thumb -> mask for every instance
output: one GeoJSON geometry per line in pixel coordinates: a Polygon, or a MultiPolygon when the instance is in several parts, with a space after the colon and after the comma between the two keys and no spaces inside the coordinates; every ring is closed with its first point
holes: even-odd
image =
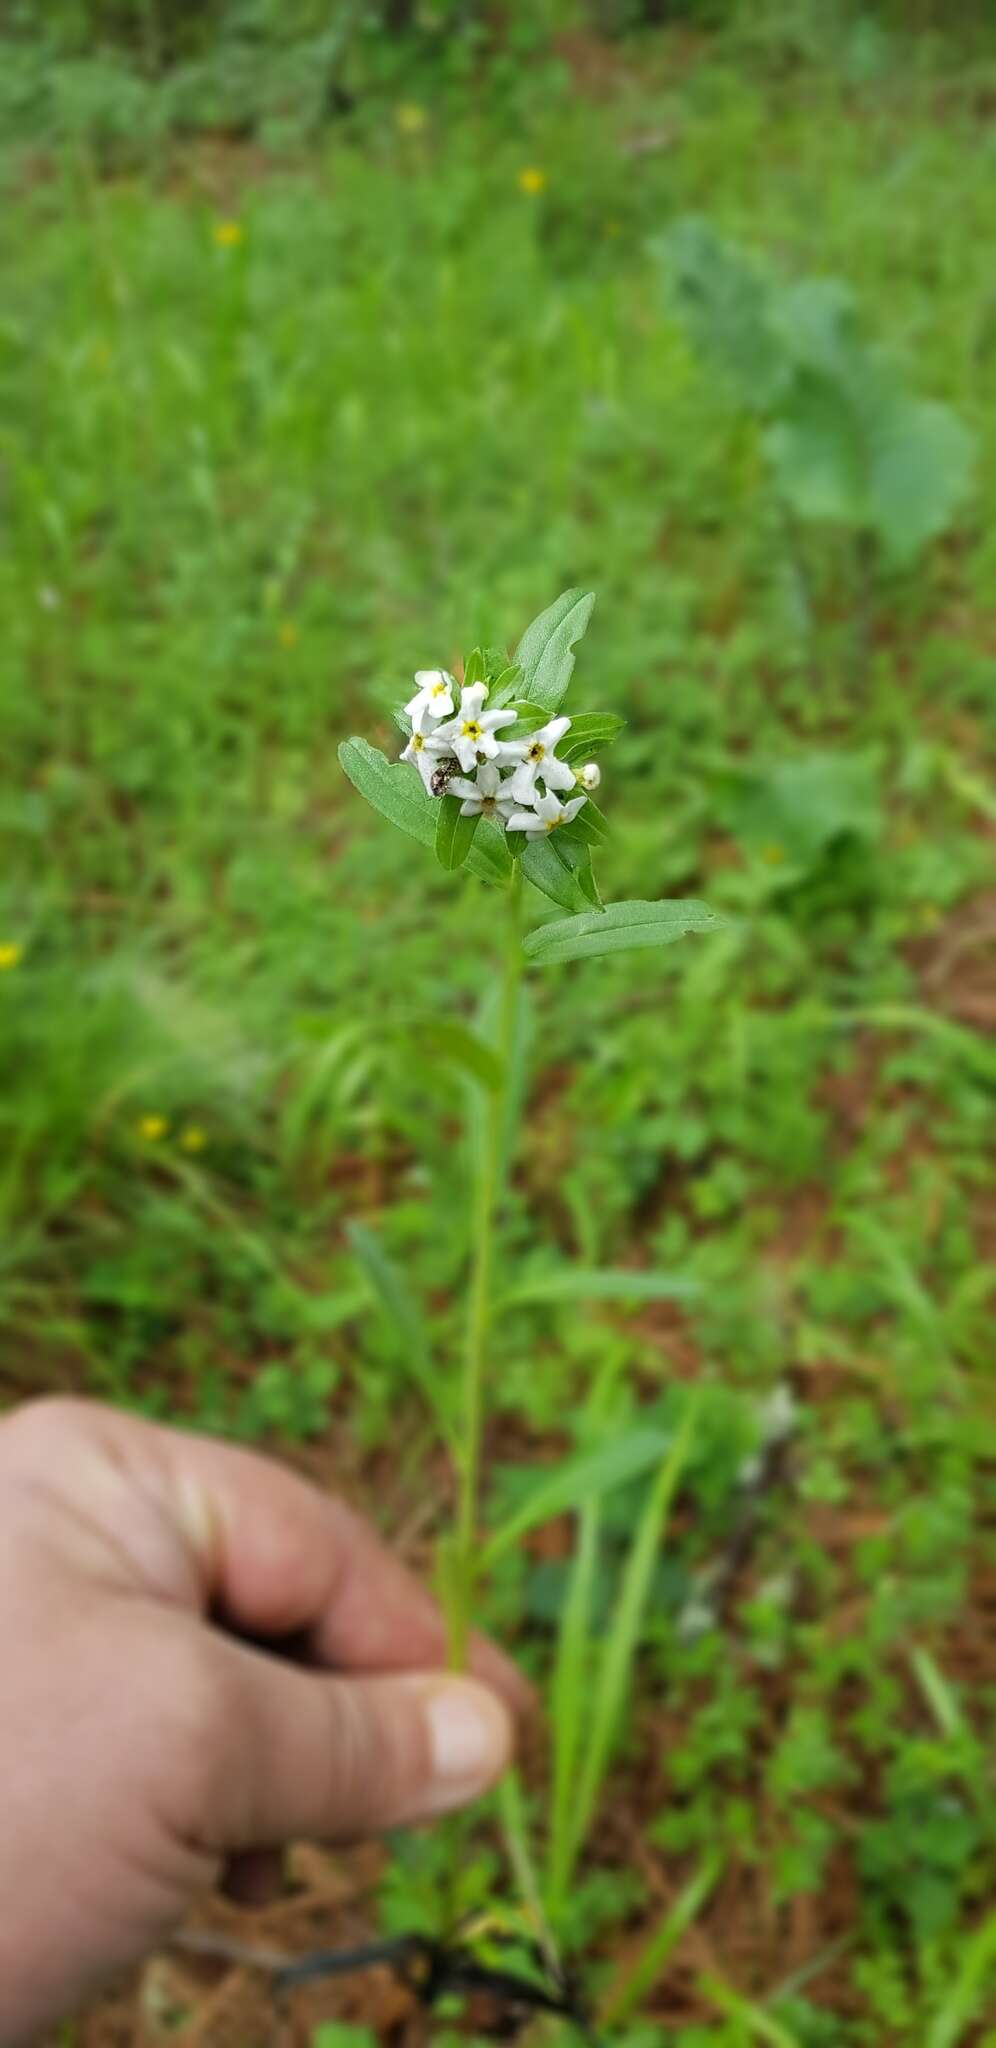
{"type": "Polygon", "coordinates": [[[513,1743],[511,1717],[496,1693],[473,1679],[440,1674],[332,1676],[282,1663],[264,1654],[218,1637],[211,1639],[217,1719],[207,1796],[195,1825],[206,1846],[219,1853],[279,1845],[298,1836],[344,1842],[444,1813],[479,1796],[499,1777],[510,1761],[513,1743]]]}

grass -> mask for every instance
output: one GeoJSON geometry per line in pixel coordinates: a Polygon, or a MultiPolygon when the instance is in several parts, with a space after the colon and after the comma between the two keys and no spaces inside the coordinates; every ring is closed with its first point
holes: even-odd
{"type": "MultiPolygon", "coordinates": [[[[562,63],[479,100],[454,88],[407,134],[388,100],[281,152],[204,140],[130,147],[109,170],[80,136],[4,157],[0,463],[3,477],[0,945],[0,1061],[12,1080],[0,1101],[0,1361],[8,1394],[64,1383],[269,1442],[334,1432],[351,1472],[424,1413],[400,1335],[346,1226],[365,1225],[424,1306],[435,1357],[453,1350],[467,1239],[450,1172],[462,1108],[449,1071],[411,1053],[416,1012],[466,1019],[489,986],[492,935],[474,882],[446,877],[368,816],[337,770],[336,743],[352,729],[388,744],[389,714],[413,669],[507,640],[565,584],[599,590],[583,661],[593,700],[630,721],[605,765],[611,895],[704,895],[742,920],[731,933],[629,964],[604,959],[534,975],[528,1130],[504,1236],[542,1283],[550,1246],[586,1266],[660,1266],[698,1284],[696,1300],[579,1306],[525,1287],[511,1312],[490,1454],[495,1505],[514,1509],[527,1465],[677,1411],[684,1378],[705,1395],[669,1553],[658,1565],[615,1811],[639,1816],[643,1877],[622,1869],[610,1817],[574,1893],[575,1936],[617,1974],[623,1932],[653,1942],[705,1867],[697,1948],[674,1947],[649,2009],[682,2043],[975,2041],[993,1994],[995,1648],[983,1635],[993,1585],[990,1170],[993,810],[985,759],[995,656],[990,235],[996,168],[975,80],[956,41],[896,40],[867,85],[831,53],[791,60],[733,34],[661,34],[602,53],[607,89],[589,98],[562,63]],[[815,619],[805,622],[754,436],[671,317],[648,241],[692,211],[792,274],[842,275],[919,390],[955,405],[978,440],[976,496],[955,534],[878,590],[869,648],[855,674],[844,558],[820,541],[815,619]],[[792,1389],[788,1439],[763,1445],[773,1389],[792,1389]]],[[[496,1568],[492,1619],[548,1671],[567,1564],[529,1538],[496,1568]]],[[[607,1498],[589,1596],[602,1613],[646,1492],[641,1481],[607,1498]]]]}

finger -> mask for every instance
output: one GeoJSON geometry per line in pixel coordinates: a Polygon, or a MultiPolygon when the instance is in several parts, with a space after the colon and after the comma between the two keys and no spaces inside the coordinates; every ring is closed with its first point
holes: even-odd
{"type": "MultiPolygon", "coordinates": [[[[447,1652],[445,1626],[437,1603],[378,1539],[368,1524],[346,1507],[273,1462],[209,1439],[187,1438],[171,1431],[156,1431],[164,1445],[176,1509],[195,1554],[207,1604],[219,1606],[233,1625],[256,1636],[306,1634],[310,1654],[320,1663],[342,1669],[373,1672],[442,1666],[447,1652]]],[[[521,1713],[531,1702],[530,1688],[510,1660],[482,1637],[473,1638],[471,1668],[521,1713]]]]}
{"type": "Polygon", "coordinates": [[[299,1836],[345,1842],[444,1813],[481,1795],[507,1767],[512,1751],[512,1726],[508,1712],[492,1690],[472,1679],[433,1674],[330,1676],[290,1666],[218,1636],[210,1646],[218,1728],[204,1814],[198,1817],[198,1831],[212,1852],[228,1853],[279,1845],[299,1836]]]}

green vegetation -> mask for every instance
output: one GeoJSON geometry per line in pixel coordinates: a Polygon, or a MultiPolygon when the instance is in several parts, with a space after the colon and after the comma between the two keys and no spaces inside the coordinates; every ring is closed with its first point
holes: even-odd
{"type": "MultiPolygon", "coordinates": [[[[531,1012],[511,1059],[529,1087],[495,1269],[502,1317],[484,1465],[490,1569],[488,1618],[553,1693],[552,1793],[531,1758],[524,1803],[572,1952],[620,2043],[952,2048],[996,2041],[996,1666],[992,1441],[993,793],[987,770],[996,666],[991,94],[996,43],[983,21],[905,33],[892,9],[688,7],[673,25],[599,41],[591,10],[513,10],[508,36],[354,36],[336,92],[315,93],[314,18],[280,43],[246,34],[235,71],[192,34],[154,53],[122,10],[54,9],[44,37],[26,9],[0,65],[0,604],[0,1372],[8,1398],[63,1384],[287,1449],[303,1443],[393,1530],[450,1526],[436,1423],[459,1352],[468,1257],[463,1168],[469,1082],[488,1084],[496,942],[488,890],[374,819],[338,766],[350,732],[400,752],[393,714],[415,669],[510,645],[557,589],[596,588],[582,701],[628,721],[603,760],[605,900],[706,899],[730,925],[663,950],[557,960],[561,907],[528,890],[531,1012]],[[695,1386],[695,1426],[661,1552],[646,1444],[674,1440],[695,1386]],[[608,1639],[637,1686],[626,1720],[591,1659],[608,1639]],[[573,1521],[585,1460],[615,1458],[614,1482],[573,1521]],[[622,1739],[592,1827],[602,1759],[622,1739]]],[[[481,1817],[461,1836],[403,1843],[384,1882],[384,1925],[435,1924],[514,1893],[481,1817]]]]}

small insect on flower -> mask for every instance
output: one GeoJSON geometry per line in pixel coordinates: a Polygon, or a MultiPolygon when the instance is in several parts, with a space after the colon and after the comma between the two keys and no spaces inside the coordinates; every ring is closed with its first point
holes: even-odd
{"type": "Polygon", "coordinates": [[[601,783],[601,770],[598,763],[592,761],[583,765],[577,772],[577,782],[588,793],[593,792],[598,789],[601,783]]]}
{"type": "Polygon", "coordinates": [[[458,687],[454,677],[444,670],[415,671],[416,692],[404,707],[407,714],[414,719],[419,712],[428,710],[436,720],[452,716],[455,709],[456,692],[458,687]]]}
{"type": "Polygon", "coordinates": [[[512,831],[524,831],[529,839],[541,839],[561,825],[569,824],[580,810],[586,799],[583,794],[576,796],[563,805],[554,794],[537,797],[534,810],[514,812],[509,816],[507,830],[512,831]]]}
{"type": "Polygon", "coordinates": [[[574,771],[555,756],[556,746],[570,728],[571,719],[561,716],[550,720],[524,740],[506,743],[502,751],[505,762],[518,762],[510,792],[517,803],[530,804],[535,800],[537,777],[542,780],[547,790],[574,788],[576,780],[574,771]]]}
{"type": "Polygon", "coordinates": [[[503,778],[495,761],[485,761],[479,767],[474,781],[455,775],[449,783],[449,794],[462,798],[461,815],[497,818],[504,822],[510,817],[514,804],[510,790],[510,778],[503,778]]]}
{"type": "Polygon", "coordinates": [[[459,764],[455,756],[445,756],[432,772],[428,784],[431,794],[435,797],[441,797],[446,793],[452,777],[456,774],[459,764]]]}
{"type": "Polygon", "coordinates": [[[19,942],[13,941],[0,943],[0,972],[9,972],[17,968],[23,957],[23,947],[19,942]]]}
{"type": "Polygon", "coordinates": [[[156,1143],[164,1137],[168,1130],[168,1121],[163,1115],[156,1113],[147,1113],[139,1119],[136,1127],[139,1137],[144,1141],[150,1143],[156,1143]]]}
{"type": "Polygon", "coordinates": [[[437,751],[453,751],[465,773],[470,773],[480,761],[498,758],[502,747],[494,735],[503,726],[515,722],[516,714],[512,707],[486,712],[483,707],[489,691],[482,682],[462,688],[460,710],[450,722],[439,727],[432,737],[437,751]]]}
{"type": "Polygon", "coordinates": [[[240,221],[230,220],[218,220],[214,225],[213,236],[216,246],[223,248],[230,248],[238,246],[244,240],[244,229],[240,221]]]}
{"type": "Polygon", "coordinates": [[[542,168],[534,166],[526,166],[519,171],[517,180],[519,189],[523,194],[530,196],[538,196],[545,190],[547,183],[547,174],[542,168]]]}

